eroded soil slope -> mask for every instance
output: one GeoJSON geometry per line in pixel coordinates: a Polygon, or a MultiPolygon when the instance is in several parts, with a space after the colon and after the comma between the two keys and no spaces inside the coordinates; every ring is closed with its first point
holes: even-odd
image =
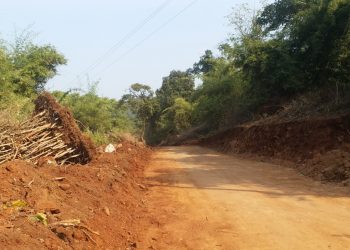
{"type": "Polygon", "coordinates": [[[201,145],[207,146],[218,149],[223,152],[255,155],[286,160],[293,162],[295,166],[303,173],[316,179],[321,180],[347,183],[350,176],[350,114],[335,117],[307,119],[303,120],[284,122],[277,122],[262,124],[255,124],[236,127],[232,129],[223,131],[200,141],[201,145]]]}
{"type": "Polygon", "coordinates": [[[0,243],[1,249],[124,249],[132,249],[136,247],[134,230],[138,212],[143,205],[141,193],[140,177],[150,155],[150,150],[144,147],[140,147],[125,141],[117,152],[109,154],[103,153],[86,165],[69,165],[61,167],[55,165],[49,160],[42,162],[41,167],[22,161],[13,161],[0,166],[0,177],[1,181],[0,190],[1,198],[0,219],[0,243]]]}

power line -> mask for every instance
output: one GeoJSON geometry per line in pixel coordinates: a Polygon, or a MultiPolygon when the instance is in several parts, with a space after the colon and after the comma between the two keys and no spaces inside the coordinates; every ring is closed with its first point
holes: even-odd
{"type": "Polygon", "coordinates": [[[133,51],[137,48],[143,43],[153,36],[169,24],[184,12],[197,2],[199,0],[193,0],[176,14],[173,16],[160,26],[131,48],[111,63],[96,75],[101,75],[106,71],[112,66],[116,63],[118,62],[133,51]]]}
{"type": "Polygon", "coordinates": [[[174,0],[166,0],[146,18],[142,21],[129,32],[121,39],[117,42],[101,56],[93,63],[88,67],[81,72],[81,73],[77,75],[80,76],[94,69],[107,57],[112,53],[118,49],[130,38],[139,31],[148,23],[159,13],[173,1],[174,0]]]}

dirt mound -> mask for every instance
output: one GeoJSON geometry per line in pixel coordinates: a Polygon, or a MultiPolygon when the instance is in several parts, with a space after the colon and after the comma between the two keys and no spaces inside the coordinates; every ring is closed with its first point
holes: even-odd
{"type": "Polygon", "coordinates": [[[58,130],[63,134],[62,139],[69,147],[74,149],[76,151],[73,153],[79,153],[79,156],[73,159],[73,162],[85,164],[92,160],[96,153],[95,147],[90,139],[82,134],[79,128],[74,119],[72,114],[69,109],[65,108],[58,104],[54,97],[48,93],[42,93],[35,101],[35,113],[47,112],[47,118],[49,122],[53,123],[58,125],[58,130]]]}
{"type": "Polygon", "coordinates": [[[1,181],[0,190],[0,249],[119,249],[134,248],[137,236],[137,215],[143,206],[142,199],[143,189],[140,188],[140,178],[147,163],[151,152],[146,147],[139,147],[134,144],[123,142],[116,152],[110,154],[104,153],[93,159],[86,167],[81,165],[68,165],[61,167],[46,162],[40,168],[30,163],[18,160],[6,163],[0,167],[0,177],[1,181]]]}
{"type": "MultiPolygon", "coordinates": [[[[218,149],[225,152],[251,154],[272,158],[282,159],[309,166],[314,169],[304,173],[313,177],[320,174],[327,180],[331,181],[336,180],[342,180],[343,178],[332,170],[337,177],[332,176],[332,174],[327,174],[327,170],[323,168],[321,162],[316,163],[318,155],[326,155],[331,156],[334,155],[335,150],[340,150],[346,154],[350,152],[350,148],[348,146],[350,142],[350,114],[327,118],[316,118],[296,121],[257,125],[241,126],[221,132],[215,135],[201,140],[200,144],[218,149]],[[315,158],[315,162],[310,161],[315,158]]],[[[343,172],[344,179],[347,174],[341,168],[335,167],[339,171],[343,172]]],[[[337,161],[344,161],[345,157],[336,157],[337,161]]],[[[326,156],[325,157],[323,160],[328,161],[326,156]]]]}
{"type": "Polygon", "coordinates": [[[346,185],[349,185],[348,179],[350,178],[350,153],[342,150],[333,150],[323,154],[317,154],[311,159],[300,165],[299,166],[300,171],[304,174],[318,180],[323,181],[338,182],[342,182],[346,185]]]}

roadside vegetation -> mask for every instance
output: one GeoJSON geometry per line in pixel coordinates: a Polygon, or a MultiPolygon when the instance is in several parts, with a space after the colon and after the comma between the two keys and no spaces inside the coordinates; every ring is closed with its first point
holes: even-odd
{"type": "Polygon", "coordinates": [[[232,13],[229,18],[233,31],[226,41],[220,45],[218,56],[209,50],[186,72],[172,71],[168,76],[163,78],[163,85],[154,94],[144,85],[142,91],[146,90],[150,92],[141,110],[148,110],[142,113],[142,119],[147,121],[145,134],[148,141],[157,144],[170,135],[175,135],[193,127],[205,125],[206,133],[235,126],[240,123],[257,119],[262,116],[275,113],[285,108],[286,103],[303,102],[303,111],[308,108],[318,112],[334,112],[349,108],[350,52],[350,2],[340,0],[316,0],[310,1],[278,0],[256,12],[244,6],[232,13]],[[195,88],[195,78],[202,82],[195,88]]]}
{"type": "Polygon", "coordinates": [[[127,136],[124,134],[137,134],[136,127],[136,121],[131,111],[121,104],[121,102],[114,99],[103,97],[99,97],[97,94],[97,83],[91,85],[86,92],[78,91],[69,92],[55,91],[52,93],[62,105],[69,107],[81,129],[89,136],[90,136],[97,145],[104,144],[115,141],[118,141],[120,136],[127,136]]]}
{"type": "MultiPolygon", "coordinates": [[[[300,110],[299,103],[303,102],[303,113],[312,108],[316,113],[330,113],[348,109],[350,97],[350,3],[346,0],[278,0],[256,12],[244,6],[235,10],[229,17],[233,32],[218,48],[218,54],[209,50],[189,69],[184,71],[174,70],[164,77],[161,87],[153,91],[148,85],[141,83],[132,84],[128,92],[120,100],[98,97],[95,83],[85,92],[80,91],[64,92],[57,91],[53,93],[60,102],[70,108],[82,129],[92,137],[97,144],[104,143],[116,138],[123,133],[130,133],[151,144],[157,144],[170,137],[196,127],[205,128],[202,133],[209,133],[234,126],[241,123],[258,119],[285,109],[287,104],[294,104],[300,110]],[[200,82],[196,87],[195,82],[200,82]]],[[[45,88],[46,81],[55,75],[57,67],[66,63],[65,58],[50,45],[40,47],[21,36],[12,44],[2,43],[0,50],[0,69],[1,73],[0,106],[4,113],[12,114],[11,119],[19,120],[30,112],[32,99],[45,88]]]]}
{"type": "Polygon", "coordinates": [[[1,123],[8,123],[15,124],[26,118],[31,112],[33,108],[32,100],[43,90],[47,81],[55,75],[57,71],[57,67],[66,63],[66,59],[51,45],[37,45],[33,43],[31,39],[32,35],[30,32],[24,31],[15,38],[14,42],[0,41],[0,101],[1,123]]]}

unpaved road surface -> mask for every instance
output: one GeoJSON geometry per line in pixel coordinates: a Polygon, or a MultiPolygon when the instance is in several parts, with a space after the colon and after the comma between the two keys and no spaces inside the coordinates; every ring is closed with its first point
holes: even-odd
{"type": "Polygon", "coordinates": [[[184,147],[171,147],[159,149],[155,154],[151,165],[146,172],[147,197],[145,203],[150,214],[148,228],[143,233],[138,246],[142,249],[279,249],[350,249],[350,197],[348,189],[340,187],[318,183],[300,175],[293,169],[281,166],[227,156],[205,148],[190,146],[184,147]]]}

